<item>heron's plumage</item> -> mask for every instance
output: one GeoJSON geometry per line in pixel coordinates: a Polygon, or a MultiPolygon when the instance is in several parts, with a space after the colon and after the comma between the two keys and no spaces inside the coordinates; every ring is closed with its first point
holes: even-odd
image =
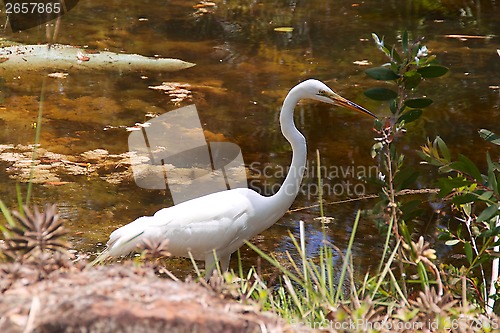
{"type": "MultiPolygon", "coordinates": [[[[248,223],[255,215],[255,192],[248,189],[235,189],[227,191],[214,193],[157,211],[153,216],[143,216],[111,233],[108,245],[108,255],[114,257],[128,254],[144,239],[169,239],[168,248],[169,252],[176,256],[189,256],[189,251],[195,259],[203,259],[214,250],[221,255],[228,255],[243,244],[245,239],[249,239],[253,230],[248,223]]],[[[261,197],[265,201],[265,197],[261,197]]]]}

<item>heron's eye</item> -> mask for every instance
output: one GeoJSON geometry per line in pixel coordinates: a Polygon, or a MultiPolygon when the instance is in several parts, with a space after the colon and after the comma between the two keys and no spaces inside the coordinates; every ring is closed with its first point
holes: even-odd
{"type": "Polygon", "coordinates": [[[326,92],[324,90],[320,90],[318,93],[319,96],[326,96],[326,92]]]}

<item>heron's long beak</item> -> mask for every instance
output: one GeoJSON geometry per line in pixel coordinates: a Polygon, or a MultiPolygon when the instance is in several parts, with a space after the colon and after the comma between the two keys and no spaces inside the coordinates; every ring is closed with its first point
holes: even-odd
{"type": "Polygon", "coordinates": [[[373,113],[362,107],[351,101],[346,99],[339,95],[334,93],[333,94],[329,93],[326,95],[332,100],[333,104],[355,111],[359,112],[366,115],[370,116],[374,118],[377,118],[377,116],[373,114],[373,113]]]}

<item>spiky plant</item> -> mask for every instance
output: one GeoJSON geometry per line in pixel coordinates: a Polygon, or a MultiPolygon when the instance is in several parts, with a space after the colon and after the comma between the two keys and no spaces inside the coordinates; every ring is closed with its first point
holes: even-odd
{"type": "Polygon", "coordinates": [[[138,246],[142,251],[142,255],[145,260],[155,261],[156,260],[171,256],[171,254],[168,250],[168,240],[154,239],[146,239],[138,246]]]}
{"type": "Polygon", "coordinates": [[[17,223],[14,225],[8,225],[9,236],[5,240],[5,248],[4,253],[11,258],[15,260],[23,260],[39,256],[47,251],[65,253],[69,247],[68,243],[61,239],[66,233],[63,227],[63,224],[58,215],[56,205],[52,205],[46,204],[44,212],[40,212],[38,207],[34,206],[32,211],[28,206],[23,206],[23,212],[13,211],[12,214],[15,218],[17,223]]]}

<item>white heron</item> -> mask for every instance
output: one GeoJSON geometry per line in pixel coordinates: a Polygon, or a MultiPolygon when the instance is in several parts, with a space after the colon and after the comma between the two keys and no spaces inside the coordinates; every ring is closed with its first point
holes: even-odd
{"type": "Polygon", "coordinates": [[[145,239],[168,240],[168,250],[173,256],[192,257],[197,260],[204,260],[207,279],[215,267],[215,260],[219,260],[222,271],[228,270],[231,254],[237,250],[248,240],[272,226],[276,222],[286,213],[298,194],[306,162],[306,140],[295,126],[293,117],[295,105],[302,99],[311,99],[347,108],[374,117],[370,111],[338,95],[322,82],[312,79],[300,83],[290,90],[284,101],[280,115],[281,132],[291,145],[293,153],[289,172],[278,192],[271,196],[263,196],[248,188],[238,188],[214,193],[190,200],[171,207],[161,209],[152,216],[143,216],[111,233],[107,247],[95,261],[101,261],[109,257],[115,257],[128,254],[145,239]]]}

